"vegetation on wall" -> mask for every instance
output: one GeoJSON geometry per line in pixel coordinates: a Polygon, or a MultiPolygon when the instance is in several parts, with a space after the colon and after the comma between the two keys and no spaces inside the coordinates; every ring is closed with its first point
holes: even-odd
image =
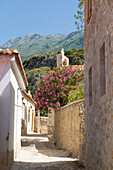
{"type": "MultiPolygon", "coordinates": [[[[42,79],[38,82],[37,83],[37,89],[35,92],[36,94],[34,98],[37,104],[37,109],[43,111],[47,112],[49,107],[51,107],[55,110],[59,110],[60,107],[65,105],[73,100],[70,96],[69,91],[70,93],[74,89],[76,100],[80,99],[84,97],[83,89],[84,79],[84,74],[82,70],[74,70],[71,66],[69,67],[64,66],[62,67],[54,68],[53,70],[47,73],[47,76],[42,79]]],[[[51,109],[49,109],[49,112],[51,112],[51,109]]]]}
{"type": "MultiPolygon", "coordinates": [[[[52,56],[55,56],[61,52],[59,51],[57,52],[52,52],[47,54],[48,58],[46,58],[46,54],[40,54],[36,55],[29,59],[26,59],[23,63],[25,70],[28,81],[28,83],[29,85],[27,89],[32,91],[31,92],[31,93],[33,97],[35,96],[36,86],[37,81],[38,81],[44,77],[47,76],[48,70],[48,68],[53,69],[53,67],[57,67],[56,66],[56,64],[53,64],[53,66],[52,66],[52,63],[57,63],[56,62],[56,58],[52,56]],[[32,65],[30,65],[30,63],[32,60],[32,65]],[[48,60],[47,62],[46,64],[46,60],[48,60]],[[39,65],[37,65],[37,61],[38,63],[39,65]],[[49,57],[50,59],[50,60],[48,59],[49,57]],[[43,63],[43,64],[39,64],[41,63],[43,63]],[[38,57],[38,61],[37,59],[38,57]],[[38,66],[38,68],[36,67],[38,66]]],[[[65,55],[69,58],[70,65],[80,65],[84,64],[84,49],[79,49],[81,50],[72,49],[74,50],[69,50],[65,51],[65,55]]]]}

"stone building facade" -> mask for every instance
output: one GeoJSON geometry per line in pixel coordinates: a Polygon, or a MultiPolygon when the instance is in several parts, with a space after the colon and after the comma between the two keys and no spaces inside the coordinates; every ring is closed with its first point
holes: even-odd
{"type": "Polygon", "coordinates": [[[113,0],[85,0],[85,27],[84,31],[85,35],[85,39],[84,43],[85,47],[85,162],[87,170],[109,170],[113,169],[113,129],[113,0]]]}

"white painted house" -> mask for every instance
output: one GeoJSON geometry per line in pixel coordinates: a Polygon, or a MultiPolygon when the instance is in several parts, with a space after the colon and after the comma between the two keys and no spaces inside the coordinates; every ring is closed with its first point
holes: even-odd
{"type": "Polygon", "coordinates": [[[29,134],[34,132],[34,124],[35,110],[35,106],[36,104],[32,97],[30,93],[30,89],[27,94],[24,90],[22,93],[22,117],[21,122],[22,120],[21,127],[21,134],[24,135],[29,134]]]}
{"type": "Polygon", "coordinates": [[[24,70],[22,64],[19,54],[17,50],[10,50],[8,49],[4,50],[0,49],[0,170],[4,170],[9,168],[11,163],[12,163],[16,155],[18,155],[21,145],[21,123],[22,103],[22,94],[21,89],[25,89],[28,85],[24,70]]]}

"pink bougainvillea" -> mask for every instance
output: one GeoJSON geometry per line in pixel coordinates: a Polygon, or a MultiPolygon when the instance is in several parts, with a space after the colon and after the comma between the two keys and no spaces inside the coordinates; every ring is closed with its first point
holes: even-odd
{"type": "Polygon", "coordinates": [[[40,80],[40,82],[37,82],[37,89],[35,92],[36,96],[35,94],[34,100],[35,100],[37,104],[36,105],[37,109],[42,110],[48,111],[48,107],[52,107],[55,110],[59,110],[60,107],[63,106],[68,103],[69,99],[68,97],[69,93],[73,88],[74,87],[79,85],[79,84],[83,85],[84,78],[83,80],[84,75],[83,71],[79,70],[74,70],[73,68],[64,66],[62,67],[57,67],[53,69],[53,70],[49,72],[47,76],[40,80]]]}

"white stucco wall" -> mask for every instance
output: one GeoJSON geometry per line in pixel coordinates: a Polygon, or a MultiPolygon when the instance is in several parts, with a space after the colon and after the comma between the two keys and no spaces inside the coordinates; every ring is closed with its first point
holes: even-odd
{"type": "Polygon", "coordinates": [[[57,57],[57,67],[59,67],[63,66],[63,63],[66,59],[66,66],[69,66],[69,58],[67,58],[64,54],[64,49],[62,49],[61,52],[61,54],[58,54],[57,57]]]}
{"type": "MultiPolygon", "coordinates": [[[[32,111],[34,111],[34,117],[35,117],[35,105],[32,103],[33,102],[27,99],[27,98],[25,98],[23,99],[23,102],[25,104],[26,112],[27,113],[27,117],[25,116],[26,127],[27,127],[27,134],[28,134],[32,132],[31,128],[32,129],[32,111]],[[29,117],[29,109],[30,109],[30,122],[28,122],[28,117],[29,117]]],[[[34,124],[34,118],[33,118],[33,124],[34,124]]],[[[34,131],[34,126],[33,126],[33,131],[34,131]]],[[[24,96],[25,97],[25,96],[24,96]]]]}
{"type": "Polygon", "coordinates": [[[11,66],[9,62],[5,63],[0,64],[0,164],[4,164],[6,160],[5,157],[6,157],[8,153],[7,153],[9,141],[8,143],[9,124],[9,116],[10,112],[9,114],[10,104],[10,92],[9,94],[10,88],[10,75],[9,71],[10,67],[11,66]]]}
{"type": "Polygon", "coordinates": [[[21,138],[21,122],[22,104],[22,95],[20,90],[17,89],[20,88],[25,88],[25,85],[23,80],[22,82],[22,77],[17,65],[15,61],[5,60],[6,58],[4,57],[5,59],[1,61],[0,59],[0,167],[5,166],[6,166],[12,162],[16,154],[18,154],[18,152],[21,146],[20,140],[21,138]],[[20,84],[17,80],[17,77],[15,76],[18,72],[18,81],[20,76],[21,77],[20,82],[21,80],[20,84]]]}
{"type": "Polygon", "coordinates": [[[18,90],[19,86],[13,71],[12,70],[11,68],[10,70],[10,78],[11,88],[10,105],[11,106],[10,113],[10,130],[11,134],[9,140],[10,138],[9,143],[9,147],[13,147],[14,151],[15,149],[14,156],[18,155],[19,149],[20,151],[21,143],[20,139],[21,137],[21,121],[22,105],[22,95],[20,90],[19,88],[18,90]],[[12,146],[12,139],[14,139],[14,143],[12,146]],[[14,112],[14,116],[13,114],[14,112]]]}
{"type": "Polygon", "coordinates": [[[69,66],[69,60],[66,56],[62,54],[62,67],[63,65],[64,60],[68,61],[67,62],[66,66],[69,66]]]}

